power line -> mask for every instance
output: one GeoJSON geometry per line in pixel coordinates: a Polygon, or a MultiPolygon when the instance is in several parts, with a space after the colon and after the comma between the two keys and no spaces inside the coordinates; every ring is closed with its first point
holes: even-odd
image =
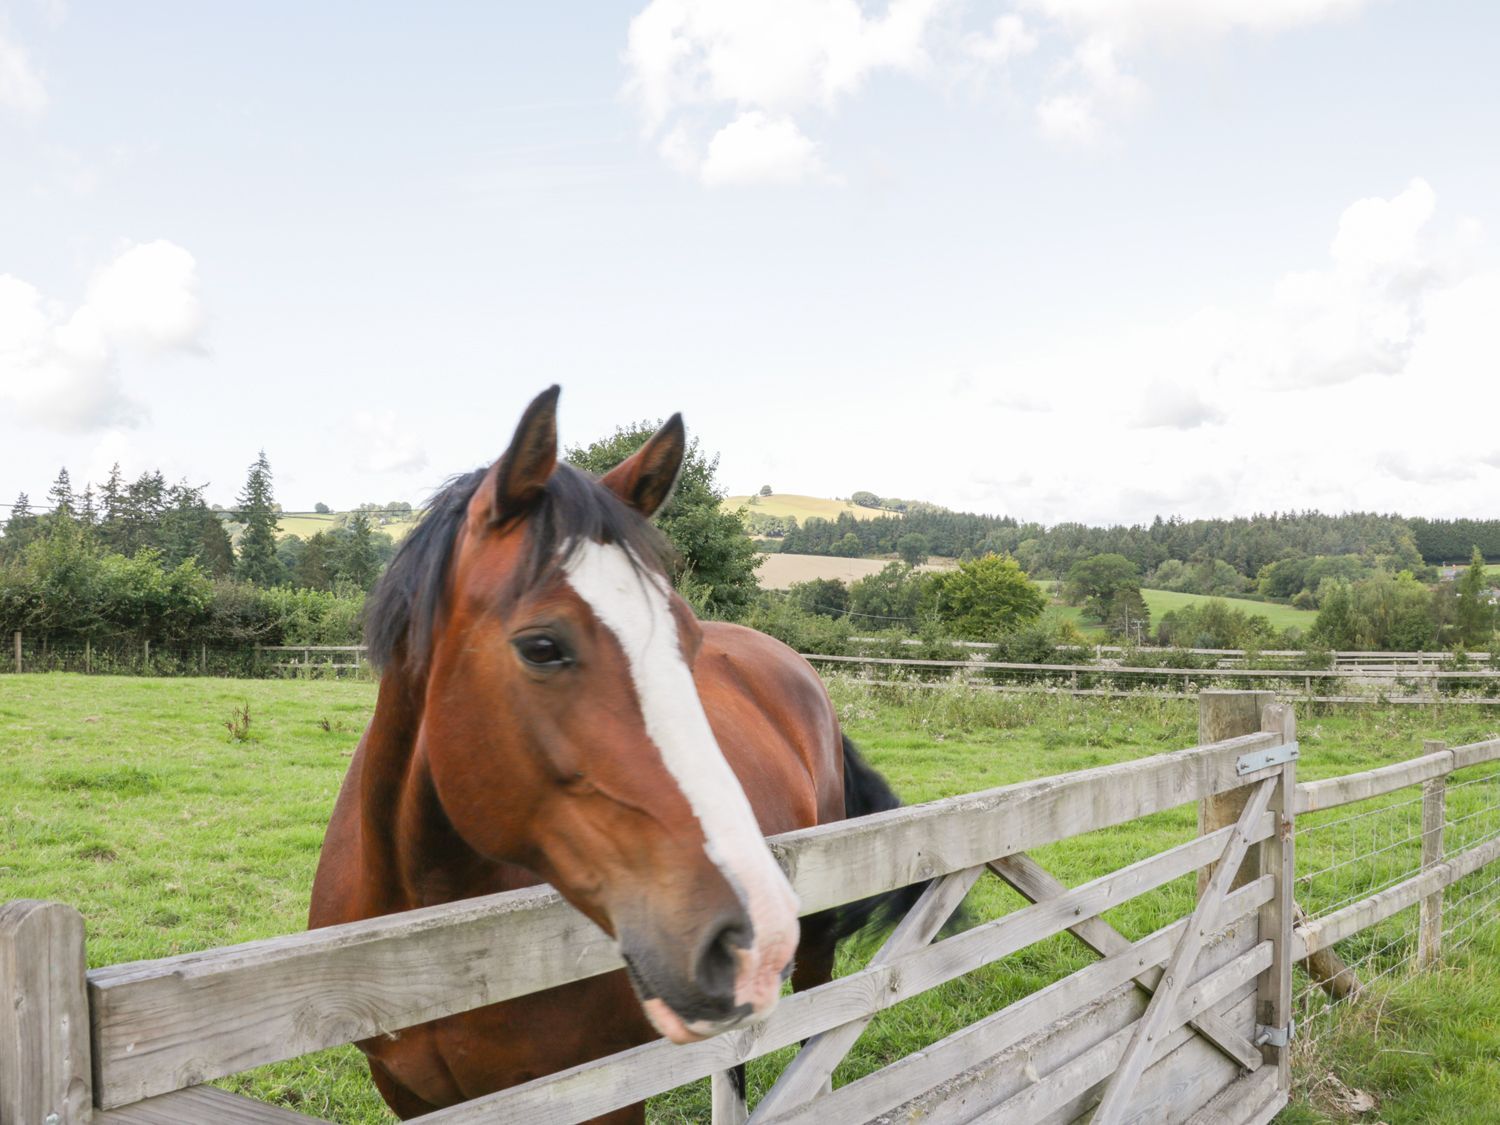
{"type": "MultiPolygon", "coordinates": [[[[370,516],[384,515],[418,517],[425,513],[425,509],[413,508],[358,509],[323,512],[278,510],[271,513],[276,517],[325,519],[331,520],[339,516],[362,514],[370,516]]],[[[205,507],[210,514],[220,516],[239,516],[246,512],[242,509],[205,507]]],[[[28,506],[28,514],[39,516],[56,514],[60,509],[28,506]]],[[[17,505],[0,502],[0,509],[14,511],[17,505]]],[[[158,508],[158,514],[181,510],[173,507],[158,508]]],[[[68,509],[75,516],[81,513],[81,507],[76,504],[68,509]]],[[[103,512],[96,504],[96,515],[103,512]]]]}

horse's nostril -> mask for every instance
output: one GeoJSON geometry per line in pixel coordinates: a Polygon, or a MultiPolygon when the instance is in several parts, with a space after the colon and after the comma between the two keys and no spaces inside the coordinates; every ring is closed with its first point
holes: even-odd
{"type": "Polygon", "coordinates": [[[737,919],[718,927],[703,945],[695,970],[696,983],[707,997],[728,999],[733,997],[738,966],[738,951],[750,947],[752,936],[751,926],[744,919],[737,919]]]}

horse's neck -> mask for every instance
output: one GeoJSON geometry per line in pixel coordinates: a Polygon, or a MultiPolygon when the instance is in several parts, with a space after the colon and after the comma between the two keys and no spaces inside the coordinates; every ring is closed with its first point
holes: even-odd
{"type": "Polygon", "coordinates": [[[516,865],[492,862],[471,849],[453,828],[441,805],[429,768],[421,721],[420,693],[399,689],[399,685],[384,683],[370,729],[363,766],[361,812],[367,864],[380,872],[390,910],[410,909],[538,883],[536,875],[516,865]]]}

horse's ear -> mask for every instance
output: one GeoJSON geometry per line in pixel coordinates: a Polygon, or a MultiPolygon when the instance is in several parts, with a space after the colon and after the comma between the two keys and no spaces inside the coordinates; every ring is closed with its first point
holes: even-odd
{"type": "Polygon", "coordinates": [[[490,475],[491,518],[498,521],[529,508],[541,495],[557,464],[556,410],[560,387],[554,384],[535,398],[523,414],[508,449],[493,466],[490,475]]]}
{"type": "Polygon", "coordinates": [[[684,425],[680,413],[672,416],[637,452],[603,476],[601,482],[627,504],[636,509],[648,518],[654,516],[670,498],[682,465],[686,446],[684,425]]]}

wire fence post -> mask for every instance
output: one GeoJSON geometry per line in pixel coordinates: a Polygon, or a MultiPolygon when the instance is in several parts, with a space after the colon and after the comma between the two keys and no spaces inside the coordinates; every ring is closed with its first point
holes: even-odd
{"type": "MultiPolygon", "coordinates": [[[[1444,829],[1446,821],[1447,774],[1424,781],[1422,788],[1422,824],[1421,869],[1425,871],[1442,862],[1444,855],[1444,829]]],[[[1419,912],[1420,918],[1416,969],[1420,971],[1434,964],[1441,955],[1444,889],[1441,887],[1421,900],[1419,912]]],[[[1423,754],[1437,753],[1447,749],[1447,742],[1438,740],[1428,740],[1423,743],[1423,754]]]]}
{"type": "MultiPolygon", "coordinates": [[[[1277,830],[1260,844],[1259,873],[1275,877],[1275,896],[1261,908],[1258,920],[1259,939],[1273,942],[1273,959],[1270,968],[1259,977],[1257,988],[1257,1022],[1270,1033],[1262,1047],[1264,1060],[1277,1068],[1278,1090],[1291,1091],[1291,1038],[1293,1034],[1293,949],[1296,906],[1294,899],[1295,877],[1295,830],[1296,758],[1281,766],[1279,782],[1268,807],[1277,818],[1277,830]]],[[[1296,717],[1290,704],[1271,703],[1262,707],[1260,729],[1280,735],[1280,745],[1297,742],[1296,717]]]]}
{"type": "Polygon", "coordinates": [[[14,670],[17,674],[22,672],[22,631],[17,629],[14,633],[14,670]]]}

